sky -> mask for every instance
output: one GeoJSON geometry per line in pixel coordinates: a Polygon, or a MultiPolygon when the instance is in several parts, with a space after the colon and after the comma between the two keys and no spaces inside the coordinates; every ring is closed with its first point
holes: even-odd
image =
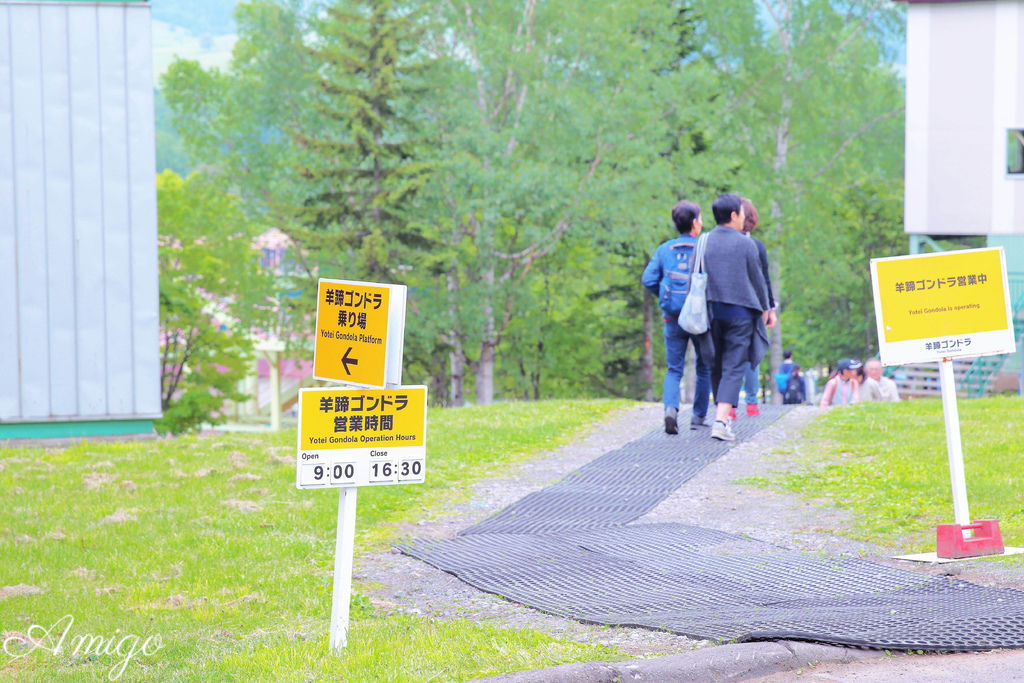
{"type": "MultiPolygon", "coordinates": [[[[237,40],[236,28],[232,13],[236,5],[245,0],[149,0],[151,9],[154,86],[159,90],[161,86],[160,77],[177,57],[198,61],[204,69],[216,68],[225,69],[230,65],[233,48],[237,40]]],[[[158,138],[158,163],[182,173],[188,173],[189,165],[180,141],[165,120],[162,131],[158,138]]],[[[903,46],[901,38],[898,45],[889,46],[894,66],[902,75],[905,68],[903,62],[903,46]]],[[[769,23],[767,15],[761,17],[769,23]]]]}
{"type": "Polygon", "coordinates": [[[232,49],[238,36],[233,33],[216,36],[197,36],[185,28],[153,19],[152,27],[154,79],[157,83],[160,76],[177,57],[199,61],[204,68],[215,67],[226,67],[230,60],[232,49]]]}
{"type": "MultiPolygon", "coordinates": [[[[177,56],[198,61],[204,68],[216,67],[223,68],[229,64],[232,50],[237,38],[235,26],[230,13],[240,0],[151,0],[154,79],[155,84],[177,56]]],[[[904,66],[903,42],[892,47],[896,68],[902,70],[904,66]]]]}
{"type": "Polygon", "coordinates": [[[151,0],[152,14],[152,35],[154,76],[155,82],[177,56],[198,61],[204,67],[224,67],[229,63],[232,49],[237,38],[231,12],[238,0],[151,0]]]}

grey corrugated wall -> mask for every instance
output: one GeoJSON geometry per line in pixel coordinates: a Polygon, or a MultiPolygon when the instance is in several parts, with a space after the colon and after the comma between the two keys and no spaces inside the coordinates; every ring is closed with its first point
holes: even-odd
{"type": "Polygon", "coordinates": [[[159,320],[152,62],[149,6],[144,4],[65,5],[46,3],[0,3],[0,421],[157,417],[159,413],[159,320]]]}

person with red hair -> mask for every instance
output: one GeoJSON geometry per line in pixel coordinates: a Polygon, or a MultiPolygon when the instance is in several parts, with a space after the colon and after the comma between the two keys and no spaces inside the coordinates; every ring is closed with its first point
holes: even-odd
{"type": "MultiPolygon", "coordinates": [[[[770,278],[767,251],[763,242],[751,234],[759,223],[759,214],[749,198],[741,198],[741,204],[744,210],[744,219],[743,232],[754,242],[757,249],[762,271],[767,287],[770,308],[769,313],[769,328],[773,327],[777,320],[776,303],[770,278]]],[[[744,388],[746,411],[747,416],[756,416],[760,414],[757,395],[759,387],[758,365],[749,364],[744,379],[744,388]]]]}

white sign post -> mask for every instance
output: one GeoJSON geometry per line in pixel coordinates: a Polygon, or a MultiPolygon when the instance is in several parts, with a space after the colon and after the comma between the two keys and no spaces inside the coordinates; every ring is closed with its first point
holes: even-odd
{"type": "Polygon", "coordinates": [[[961,437],[960,432],[956,390],[951,358],[943,358],[940,362],[940,386],[943,408],[948,458],[953,498],[955,524],[963,526],[970,525],[971,521],[968,506],[961,437]]]}
{"type": "Polygon", "coordinates": [[[330,649],[337,654],[341,654],[347,643],[347,636],[349,625],[351,590],[351,580],[354,551],[354,537],[357,497],[357,487],[346,487],[339,490],[339,496],[331,613],[329,632],[329,641],[330,649]]]}
{"type": "Polygon", "coordinates": [[[343,384],[337,387],[300,390],[296,477],[296,488],[339,488],[329,645],[332,652],[340,655],[346,646],[349,622],[358,486],[422,483],[425,477],[426,386],[401,386],[401,362],[404,333],[406,287],[398,285],[320,279],[318,287],[317,326],[314,351],[314,377],[343,384]]]}

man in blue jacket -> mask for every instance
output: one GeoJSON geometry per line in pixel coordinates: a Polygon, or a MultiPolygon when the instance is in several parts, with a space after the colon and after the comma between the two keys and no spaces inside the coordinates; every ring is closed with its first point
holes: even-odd
{"type": "MultiPolygon", "coordinates": [[[[684,200],[677,203],[672,211],[673,222],[680,235],[660,245],[642,274],[642,284],[657,297],[663,317],[667,367],[663,391],[665,431],[669,434],[678,434],[677,418],[680,400],[680,382],[683,374],[686,349],[691,336],[678,326],[678,318],[689,289],[689,277],[692,269],[697,238],[701,232],[703,224],[699,205],[684,200]]],[[[696,383],[690,429],[703,426],[709,405],[710,371],[702,359],[695,344],[696,360],[696,383]]]]}

